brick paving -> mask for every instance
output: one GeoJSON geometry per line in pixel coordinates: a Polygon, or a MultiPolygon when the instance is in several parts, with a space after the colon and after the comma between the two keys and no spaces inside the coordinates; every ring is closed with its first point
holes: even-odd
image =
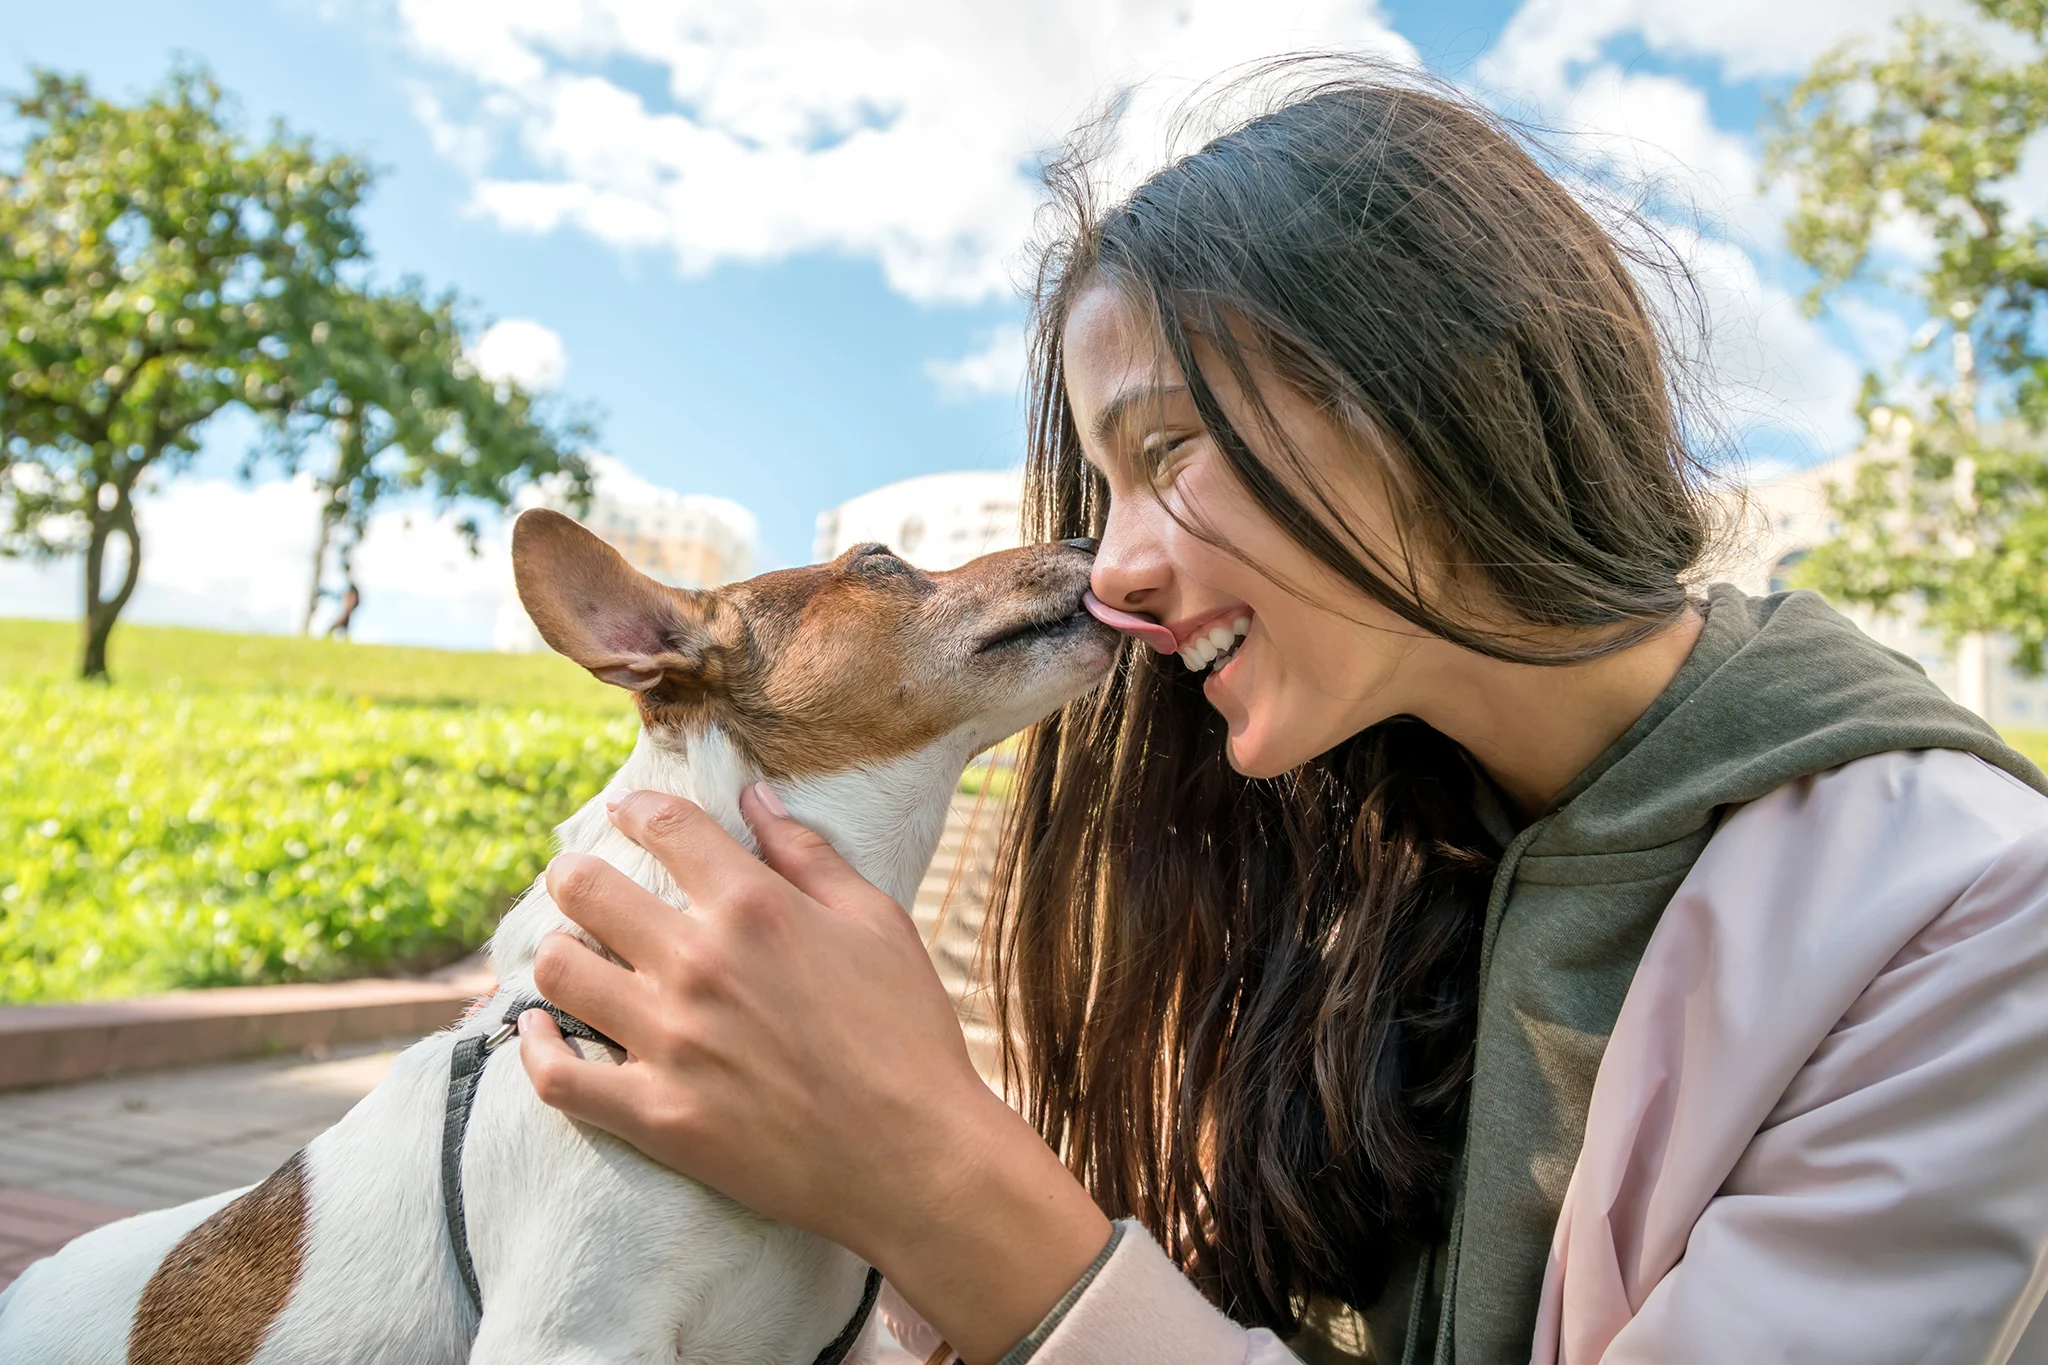
{"type": "Polygon", "coordinates": [[[260,1180],[302,1145],[335,1122],[382,1079],[403,1040],[337,1048],[324,1057],[291,1056],[177,1069],[0,1095],[0,1286],[10,1281],[26,1264],[92,1227],[139,1210],[162,1208],[260,1180]]]}

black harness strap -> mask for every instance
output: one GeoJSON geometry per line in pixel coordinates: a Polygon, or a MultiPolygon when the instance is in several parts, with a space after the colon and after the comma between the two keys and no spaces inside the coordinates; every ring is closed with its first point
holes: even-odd
{"type": "MultiPolygon", "coordinates": [[[[541,1008],[554,1017],[563,1035],[624,1051],[615,1041],[539,997],[519,997],[510,1002],[497,1029],[488,1034],[472,1034],[459,1040],[453,1052],[442,1138],[441,1183],[447,1229],[460,1276],[473,1307],[481,1314],[481,1294],[469,1247],[461,1175],[461,1155],[466,1131],[481,1075],[492,1050],[515,1034],[518,1017],[528,1009],[541,1008]]],[[[883,1276],[872,1266],[867,1270],[862,1298],[851,1320],[814,1360],[811,1365],[841,1365],[855,1345],[877,1301],[883,1276]]]]}

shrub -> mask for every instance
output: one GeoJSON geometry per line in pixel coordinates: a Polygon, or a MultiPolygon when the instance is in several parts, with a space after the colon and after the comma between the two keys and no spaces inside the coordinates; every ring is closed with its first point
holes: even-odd
{"type": "Polygon", "coordinates": [[[0,684],[0,1000],[26,1002],[194,986],[321,978],[446,960],[479,943],[550,856],[552,827],[590,797],[622,762],[635,734],[631,710],[407,700],[173,680],[104,686],[38,678],[0,684]]]}

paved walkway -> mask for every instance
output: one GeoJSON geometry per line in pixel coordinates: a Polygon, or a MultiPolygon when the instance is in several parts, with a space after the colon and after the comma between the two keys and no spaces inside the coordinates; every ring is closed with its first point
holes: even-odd
{"type": "Polygon", "coordinates": [[[0,1286],[11,1280],[26,1264],[94,1225],[140,1210],[160,1208],[260,1180],[306,1142],[331,1125],[381,1080],[404,1041],[339,1048],[324,1058],[295,1056],[176,1069],[0,1096],[0,1286]]]}

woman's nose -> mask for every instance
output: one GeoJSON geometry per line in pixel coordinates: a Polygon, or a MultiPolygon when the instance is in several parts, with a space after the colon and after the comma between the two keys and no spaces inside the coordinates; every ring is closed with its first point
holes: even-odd
{"type": "Polygon", "coordinates": [[[1147,611],[1151,600],[1170,582],[1172,575],[1157,533],[1155,507],[1142,498],[1113,500],[1109,506],[1103,536],[1091,546],[1095,557],[1091,572],[1092,588],[1103,602],[1123,610],[1147,611]]]}

